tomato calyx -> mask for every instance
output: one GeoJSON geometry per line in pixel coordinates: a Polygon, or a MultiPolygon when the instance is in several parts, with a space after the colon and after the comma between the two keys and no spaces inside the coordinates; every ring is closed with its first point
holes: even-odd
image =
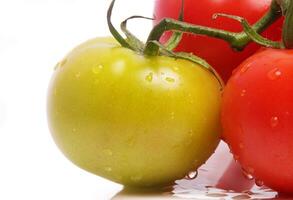
{"type": "MultiPolygon", "coordinates": [[[[190,53],[182,52],[177,52],[171,51],[178,45],[181,40],[183,33],[180,31],[175,31],[169,40],[164,44],[160,44],[159,39],[161,38],[149,40],[145,43],[141,41],[127,29],[127,22],[132,19],[138,18],[150,20],[154,19],[142,16],[135,15],[128,18],[123,21],[120,26],[121,30],[125,34],[126,38],[123,37],[112,24],[111,19],[113,8],[116,0],[112,0],[109,7],[107,14],[107,21],[109,29],[114,38],[119,42],[121,46],[132,50],[140,54],[147,56],[166,56],[171,57],[177,59],[182,59],[190,61],[197,64],[212,73],[220,84],[222,90],[224,86],[224,84],[220,76],[213,68],[212,66],[208,64],[205,60],[197,56],[190,53]]],[[[178,20],[182,22],[183,21],[184,5],[184,0],[182,0],[182,5],[179,16],[178,20]]],[[[164,29],[166,27],[161,27],[164,29]]]]}

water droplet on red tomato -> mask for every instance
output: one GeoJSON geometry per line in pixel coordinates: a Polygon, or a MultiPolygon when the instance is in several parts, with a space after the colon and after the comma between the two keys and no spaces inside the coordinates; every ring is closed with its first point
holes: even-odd
{"type": "Polygon", "coordinates": [[[233,155],[235,161],[237,162],[240,158],[238,155],[233,155]]]}
{"type": "Polygon", "coordinates": [[[256,185],[260,187],[264,186],[264,182],[262,180],[256,179],[255,181],[256,185]]]}
{"type": "Polygon", "coordinates": [[[195,171],[191,172],[185,177],[187,180],[191,180],[195,179],[198,175],[198,171],[195,171]]]}
{"type": "Polygon", "coordinates": [[[275,116],[271,118],[271,127],[274,128],[278,126],[279,122],[279,121],[278,117],[275,116]]]}
{"type": "Polygon", "coordinates": [[[243,149],[244,148],[244,144],[242,143],[240,143],[239,146],[240,149],[243,149]]]}
{"type": "Polygon", "coordinates": [[[245,178],[247,178],[248,180],[252,180],[255,178],[253,176],[249,171],[242,168],[242,172],[245,178]]]}
{"type": "Polygon", "coordinates": [[[240,69],[240,74],[245,74],[243,73],[247,72],[250,67],[249,63],[248,65],[246,65],[240,69]]]}
{"type": "Polygon", "coordinates": [[[275,80],[281,77],[282,73],[278,68],[274,68],[273,70],[269,71],[267,75],[270,80],[275,80]]]}
{"type": "Polygon", "coordinates": [[[247,91],[245,89],[241,91],[240,96],[243,97],[245,96],[247,91]]]}

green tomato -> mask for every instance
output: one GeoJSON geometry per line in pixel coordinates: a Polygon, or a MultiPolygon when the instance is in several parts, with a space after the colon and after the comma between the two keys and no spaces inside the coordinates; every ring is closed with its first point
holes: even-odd
{"type": "Polygon", "coordinates": [[[191,171],[196,169],[205,162],[214,151],[219,142],[220,124],[220,106],[221,96],[220,85],[215,77],[202,67],[188,61],[161,56],[147,57],[136,53],[119,45],[112,38],[98,38],[89,41],[77,47],[56,67],[49,90],[48,99],[48,116],[49,126],[55,141],[64,154],[73,162],[80,167],[90,172],[127,186],[138,187],[154,187],[170,185],[176,180],[182,178],[191,171]]]}

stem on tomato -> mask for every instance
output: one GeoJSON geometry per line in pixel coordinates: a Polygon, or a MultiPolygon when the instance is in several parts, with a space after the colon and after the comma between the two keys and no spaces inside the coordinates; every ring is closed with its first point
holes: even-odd
{"type": "Polygon", "coordinates": [[[269,40],[270,39],[265,38],[256,32],[249,24],[246,19],[241,17],[232,15],[224,14],[216,14],[217,18],[219,16],[229,18],[240,22],[245,32],[249,38],[250,39],[259,44],[266,47],[272,48],[276,48],[281,49],[279,48],[284,48],[282,42],[278,42],[269,40]]]}
{"type": "Polygon", "coordinates": [[[291,49],[293,48],[293,1],[291,0],[287,1],[284,1],[283,4],[283,13],[284,11],[285,19],[283,29],[282,37],[284,45],[286,48],[291,49]]]}
{"type": "Polygon", "coordinates": [[[112,23],[111,20],[112,13],[115,2],[115,0],[112,0],[112,1],[107,12],[107,21],[109,29],[114,38],[121,44],[121,46],[131,49],[133,49],[133,48],[120,34],[115,28],[112,23]]]}
{"type": "MultiPolygon", "coordinates": [[[[207,27],[198,25],[194,25],[189,23],[183,22],[178,21],[173,19],[165,18],[154,27],[149,36],[147,42],[156,40],[157,42],[166,31],[178,31],[187,33],[191,33],[201,35],[206,35],[211,37],[218,38],[224,40],[230,44],[232,48],[240,51],[252,40],[245,32],[245,31],[238,33],[207,27]]],[[[277,0],[273,0],[270,7],[269,11],[259,20],[251,27],[255,32],[260,33],[264,31],[265,29],[282,16],[281,8],[277,0]]],[[[148,42],[144,50],[145,54],[152,55],[153,46],[148,42]]]]}

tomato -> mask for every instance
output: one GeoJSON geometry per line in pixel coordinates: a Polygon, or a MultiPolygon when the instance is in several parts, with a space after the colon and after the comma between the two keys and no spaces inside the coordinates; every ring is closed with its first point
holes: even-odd
{"type": "MultiPolygon", "coordinates": [[[[201,25],[222,29],[230,31],[239,32],[243,30],[239,23],[230,19],[224,18],[220,18],[216,20],[211,19],[214,13],[223,13],[240,16],[246,18],[251,23],[255,23],[269,8],[271,0],[260,0],[256,1],[250,0],[202,0],[198,1],[192,0],[185,0],[184,15],[184,20],[191,23],[201,25]]],[[[238,66],[243,61],[259,49],[259,46],[255,44],[250,44],[243,52],[237,52],[230,48],[229,44],[224,41],[206,36],[192,35],[189,34],[184,36],[182,41],[176,50],[180,51],[191,52],[207,61],[215,68],[226,82],[231,75],[232,70],[238,66]]],[[[156,0],[155,9],[156,23],[165,17],[178,18],[182,0],[156,0]]],[[[274,40],[279,40],[281,37],[282,19],[277,22],[263,34],[267,37],[274,40]]],[[[164,43],[170,35],[167,33],[162,39],[164,43]]]]}
{"type": "Polygon", "coordinates": [[[245,170],[250,174],[256,177],[256,179],[279,191],[293,193],[293,187],[293,102],[293,50],[284,50],[266,49],[257,53],[242,63],[228,82],[223,95],[222,115],[223,133],[224,139],[230,146],[235,156],[240,162],[245,170]]]}
{"type": "Polygon", "coordinates": [[[48,116],[49,126],[56,143],[65,155],[78,166],[90,172],[127,186],[140,187],[152,187],[172,184],[176,180],[184,177],[189,172],[198,168],[214,151],[219,142],[220,126],[220,103],[221,99],[220,84],[214,76],[202,67],[188,61],[161,56],[146,57],[121,46],[109,38],[97,38],[80,45],[67,55],[65,59],[58,65],[51,81],[48,97],[48,116]]]}

